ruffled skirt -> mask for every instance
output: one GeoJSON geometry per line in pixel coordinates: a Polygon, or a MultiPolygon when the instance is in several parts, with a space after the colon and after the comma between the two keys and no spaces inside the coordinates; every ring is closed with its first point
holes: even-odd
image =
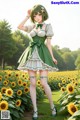
{"type": "Polygon", "coordinates": [[[35,48],[31,56],[26,62],[23,66],[21,66],[19,65],[17,69],[25,71],[30,70],[36,71],[43,70],[54,71],[58,71],[58,68],[50,66],[42,61],[40,57],[39,56],[38,51],[36,45],[35,48]]]}

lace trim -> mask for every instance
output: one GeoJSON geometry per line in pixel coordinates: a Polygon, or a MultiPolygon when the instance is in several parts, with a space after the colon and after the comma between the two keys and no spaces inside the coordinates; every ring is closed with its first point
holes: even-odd
{"type": "Polygon", "coordinates": [[[49,70],[49,71],[58,71],[58,69],[56,67],[52,67],[43,62],[39,56],[38,51],[36,46],[30,58],[26,62],[23,66],[20,66],[18,67],[19,70],[27,70],[27,69],[34,70],[34,71],[37,71],[37,70],[49,70]],[[37,67],[34,66],[34,67],[32,67],[30,62],[39,62],[38,64],[39,64],[37,67]],[[33,58],[36,54],[37,58],[33,58]],[[40,62],[42,62],[40,63],[40,62]],[[41,65],[40,64],[41,64],[41,65]],[[39,66],[40,65],[40,66],[39,66]]]}

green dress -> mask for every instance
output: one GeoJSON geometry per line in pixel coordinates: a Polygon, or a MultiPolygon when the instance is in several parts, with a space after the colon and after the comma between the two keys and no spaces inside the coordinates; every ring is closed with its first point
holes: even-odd
{"type": "Polygon", "coordinates": [[[41,70],[56,71],[58,70],[57,66],[55,65],[53,61],[50,53],[46,45],[45,44],[45,39],[46,41],[47,37],[51,37],[50,38],[53,36],[53,32],[52,29],[51,24],[47,24],[43,23],[44,24],[37,24],[37,26],[33,28],[34,27],[29,28],[31,27],[27,26],[27,32],[29,29],[29,33],[32,38],[30,42],[29,41],[29,45],[25,50],[20,57],[18,61],[19,65],[18,68],[19,70],[23,70],[27,71],[28,69],[31,70],[37,71],[41,70]]]}

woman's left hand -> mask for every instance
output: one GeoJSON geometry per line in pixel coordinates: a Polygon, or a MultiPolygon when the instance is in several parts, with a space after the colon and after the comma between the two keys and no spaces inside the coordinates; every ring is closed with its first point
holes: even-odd
{"type": "Polygon", "coordinates": [[[53,61],[57,66],[58,63],[56,59],[54,58],[53,57],[53,61]]]}

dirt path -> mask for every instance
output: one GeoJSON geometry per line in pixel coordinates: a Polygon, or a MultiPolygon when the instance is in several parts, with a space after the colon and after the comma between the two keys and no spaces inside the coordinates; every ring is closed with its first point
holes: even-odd
{"type": "Polygon", "coordinates": [[[23,120],[32,120],[32,111],[28,112],[26,111],[24,112],[24,116],[23,120]]]}

